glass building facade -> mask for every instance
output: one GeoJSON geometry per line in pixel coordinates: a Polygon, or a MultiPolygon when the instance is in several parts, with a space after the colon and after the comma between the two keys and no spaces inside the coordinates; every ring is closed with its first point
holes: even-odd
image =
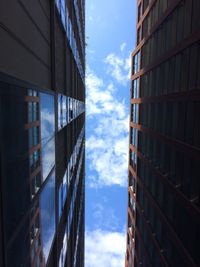
{"type": "Polygon", "coordinates": [[[46,0],[41,2],[14,1],[12,17],[4,15],[10,13],[10,3],[1,3],[0,20],[0,37],[1,41],[0,48],[0,173],[0,266],[5,267],[84,267],[84,253],[85,165],[85,62],[85,49],[84,45],[85,27],[85,4],[83,0],[71,1],[50,1],[46,0]]]}
{"type": "Polygon", "coordinates": [[[200,242],[200,181],[199,177],[200,169],[200,55],[200,0],[137,0],[137,6],[136,47],[132,55],[132,69],[130,95],[130,125],[128,195],[128,211],[127,244],[125,266],[164,267],[195,267],[200,266],[199,246],[200,242]]]}

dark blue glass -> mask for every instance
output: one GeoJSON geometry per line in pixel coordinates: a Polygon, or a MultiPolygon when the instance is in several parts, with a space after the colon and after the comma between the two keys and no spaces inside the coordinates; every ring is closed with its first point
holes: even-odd
{"type": "Polygon", "coordinates": [[[45,261],[47,261],[53,240],[55,232],[55,170],[51,175],[40,196],[40,213],[41,233],[41,238],[43,254],[45,259],[45,261]]]}
{"type": "Polygon", "coordinates": [[[43,181],[45,180],[54,166],[55,164],[55,141],[53,137],[46,145],[42,146],[42,165],[43,181]]]}
{"type": "Polygon", "coordinates": [[[61,182],[59,189],[59,210],[58,208],[59,212],[59,219],[61,217],[62,213],[63,204],[62,206],[63,200],[63,186],[61,182]]]}

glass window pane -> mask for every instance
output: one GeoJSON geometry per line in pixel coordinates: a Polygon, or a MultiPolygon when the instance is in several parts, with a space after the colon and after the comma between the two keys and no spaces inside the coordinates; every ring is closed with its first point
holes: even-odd
{"type": "Polygon", "coordinates": [[[32,127],[33,137],[33,145],[36,146],[39,142],[39,128],[38,127],[34,127],[33,129],[32,127]]]}
{"type": "Polygon", "coordinates": [[[30,128],[28,129],[29,143],[29,147],[30,149],[33,145],[32,134],[32,128],[30,128]]]}
{"type": "Polygon", "coordinates": [[[63,128],[67,123],[67,117],[66,102],[66,96],[63,95],[62,100],[62,113],[63,117],[62,115],[63,121],[63,128]]]}
{"type": "Polygon", "coordinates": [[[67,195],[67,170],[63,178],[63,205],[64,207],[65,203],[67,195]]]}
{"type": "Polygon", "coordinates": [[[44,258],[46,263],[48,258],[48,257],[52,243],[55,232],[55,172],[54,170],[46,185],[41,193],[40,198],[40,212],[41,232],[41,240],[44,258]]]}
{"type": "Polygon", "coordinates": [[[40,93],[40,105],[41,129],[41,137],[42,145],[46,144],[50,139],[50,138],[54,136],[55,130],[55,125],[54,106],[54,96],[49,94],[40,93]]]}
{"type": "Polygon", "coordinates": [[[54,167],[55,163],[55,141],[53,137],[46,145],[42,147],[42,165],[43,177],[43,181],[45,180],[53,167],[54,167]]]}
{"type": "Polygon", "coordinates": [[[61,0],[61,17],[62,23],[65,29],[66,25],[66,11],[65,0],[61,0]]]}
{"type": "Polygon", "coordinates": [[[37,121],[38,119],[38,103],[37,102],[33,102],[33,121],[37,121]]]}
{"type": "Polygon", "coordinates": [[[29,102],[28,105],[28,123],[31,123],[33,119],[32,120],[33,110],[32,102],[29,102]]]}
{"type": "Polygon", "coordinates": [[[60,130],[62,127],[62,95],[60,94],[58,94],[58,129],[60,130]]]}

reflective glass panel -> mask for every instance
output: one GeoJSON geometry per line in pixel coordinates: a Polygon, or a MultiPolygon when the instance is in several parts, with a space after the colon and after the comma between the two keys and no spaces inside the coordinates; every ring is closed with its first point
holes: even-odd
{"type": "Polygon", "coordinates": [[[54,135],[55,131],[55,123],[54,104],[54,96],[49,94],[40,93],[40,108],[41,126],[41,137],[42,145],[46,144],[54,135]]]}
{"type": "Polygon", "coordinates": [[[63,128],[67,123],[67,115],[66,102],[66,98],[67,100],[66,96],[63,95],[62,100],[62,104],[63,118],[63,128]]]}
{"type": "Polygon", "coordinates": [[[41,232],[41,240],[43,253],[45,261],[46,263],[50,251],[53,239],[55,232],[55,171],[53,171],[46,185],[41,193],[40,198],[40,212],[41,232]]]}
{"type": "Polygon", "coordinates": [[[67,194],[67,170],[63,178],[63,207],[64,205],[66,200],[67,194]]]}
{"type": "Polygon", "coordinates": [[[53,167],[54,167],[55,163],[55,140],[53,137],[46,145],[42,147],[42,165],[43,177],[43,181],[45,180],[53,167]]]}
{"type": "Polygon", "coordinates": [[[58,129],[60,130],[62,127],[62,95],[60,94],[58,94],[58,129]]]}

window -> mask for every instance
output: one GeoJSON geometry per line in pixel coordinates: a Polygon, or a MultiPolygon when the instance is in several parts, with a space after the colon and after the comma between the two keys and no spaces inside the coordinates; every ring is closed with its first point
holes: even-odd
{"type": "Polygon", "coordinates": [[[42,171],[43,181],[45,180],[52,169],[54,167],[55,163],[55,140],[53,137],[46,145],[42,147],[42,171]]]}
{"type": "Polygon", "coordinates": [[[65,263],[67,248],[67,234],[66,231],[64,237],[63,241],[63,245],[60,253],[59,263],[59,267],[64,267],[65,263]]]}
{"type": "Polygon", "coordinates": [[[39,145],[39,127],[36,126],[28,129],[29,137],[29,148],[33,148],[32,147],[37,145],[38,143],[39,145]]]}
{"type": "Polygon", "coordinates": [[[54,136],[55,132],[55,123],[54,104],[54,96],[49,94],[40,93],[40,109],[41,127],[41,137],[42,145],[44,145],[54,136]]]}
{"type": "Polygon", "coordinates": [[[46,263],[48,258],[52,243],[55,232],[55,171],[53,171],[47,182],[47,183],[44,188],[40,195],[40,214],[41,230],[42,248],[45,261],[46,263]]]}
{"type": "Polygon", "coordinates": [[[140,3],[138,7],[138,22],[139,22],[142,15],[142,4],[140,3]]]}
{"type": "Polygon", "coordinates": [[[49,94],[40,93],[40,104],[41,110],[40,108],[41,127],[41,131],[42,151],[42,173],[43,181],[45,180],[55,164],[55,142],[54,138],[55,130],[55,124],[54,103],[54,96],[49,94]]]}
{"type": "Polygon", "coordinates": [[[38,92],[36,90],[28,89],[27,92],[28,96],[37,97],[38,97],[38,92]]]}
{"type": "Polygon", "coordinates": [[[131,107],[131,121],[134,123],[138,123],[138,104],[132,104],[131,107]]]}
{"type": "Polygon", "coordinates": [[[131,128],[131,144],[135,146],[137,146],[137,129],[133,128],[131,128]]]}
{"type": "Polygon", "coordinates": [[[139,27],[137,34],[137,44],[139,44],[142,39],[142,27],[139,27]]]}
{"type": "Polygon", "coordinates": [[[65,0],[61,0],[61,18],[63,26],[65,29],[66,31],[66,9],[65,0]]]}
{"type": "Polygon", "coordinates": [[[32,199],[35,195],[39,190],[41,186],[41,175],[40,173],[38,174],[32,178],[31,183],[31,191],[32,199]]]}
{"type": "Polygon", "coordinates": [[[36,102],[28,102],[28,123],[31,123],[35,121],[38,121],[39,117],[38,119],[38,103],[36,102]]]}
{"type": "Polygon", "coordinates": [[[133,213],[135,212],[135,202],[131,195],[129,193],[129,205],[133,213]]]}
{"type": "Polygon", "coordinates": [[[40,152],[41,151],[37,150],[35,151],[31,154],[29,156],[29,163],[31,171],[32,173],[40,164],[40,152]]]}
{"type": "Polygon", "coordinates": [[[66,126],[67,122],[67,100],[66,96],[63,95],[62,100],[62,115],[63,123],[63,127],[66,126]]]}
{"type": "Polygon", "coordinates": [[[140,60],[141,55],[140,54],[140,50],[133,58],[133,67],[132,74],[133,74],[137,73],[140,69],[140,62],[141,58],[140,60]]]}
{"type": "Polygon", "coordinates": [[[63,205],[64,207],[65,203],[67,195],[67,171],[66,171],[63,178],[63,205]]]}
{"type": "Polygon", "coordinates": [[[67,171],[66,171],[63,178],[61,183],[59,187],[59,218],[61,217],[64,206],[66,201],[67,193],[67,171]]]}
{"type": "Polygon", "coordinates": [[[56,5],[59,12],[60,14],[60,9],[61,5],[60,4],[60,0],[56,0],[56,5]]]}
{"type": "Polygon", "coordinates": [[[130,151],[130,164],[133,168],[135,170],[136,169],[137,159],[137,155],[134,153],[136,152],[130,151]]]}
{"type": "Polygon", "coordinates": [[[72,98],[68,97],[68,109],[69,119],[69,123],[72,119],[73,121],[73,105],[72,98]]]}
{"type": "Polygon", "coordinates": [[[58,130],[60,130],[63,126],[62,121],[63,123],[62,114],[62,95],[60,94],[58,94],[58,130]]]}
{"type": "Polygon", "coordinates": [[[129,182],[129,186],[131,189],[134,194],[135,192],[135,182],[136,184],[135,179],[130,173],[129,182]]]}
{"type": "Polygon", "coordinates": [[[139,97],[139,79],[135,79],[132,83],[132,98],[134,98],[135,99],[139,97]]]}

